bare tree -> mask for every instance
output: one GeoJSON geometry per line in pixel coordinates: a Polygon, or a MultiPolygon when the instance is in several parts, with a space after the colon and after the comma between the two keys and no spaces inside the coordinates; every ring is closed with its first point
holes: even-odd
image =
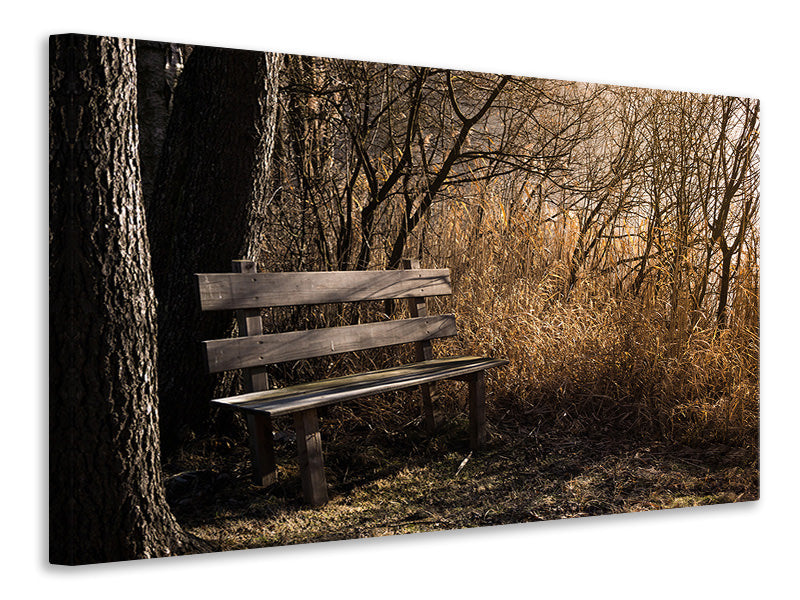
{"type": "Polygon", "coordinates": [[[375,261],[390,266],[398,264],[419,226],[427,220],[436,203],[466,202],[476,182],[505,178],[540,181],[558,175],[576,143],[587,136],[585,112],[596,92],[565,94],[572,84],[440,69],[288,56],[281,103],[282,142],[277,151],[280,174],[280,202],[273,206],[272,217],[297,264],[315,264],[310,256],[315,250],[323,268],[366,268],[375,261]]]}
{"type": "Polygon", "coordinates": [[[668,92],[648,92],[652,106],[647,121],[647,131],[641,166],[645,193],[649,201],[649,217],[644,252],[634,284],[635,292],[641,287],[652,248],[656,247],[664,264],[657,271],[670,274],[670,302],[673,327],[680,329],[691,322],[697,324],[706,312],[714,312],[716,324],[723,326],[731,281],[735,274],[734,261],[752,227],[758,204],[758,102],[747,99],[668,92]],[[706,305],[711,297],[717,298],[713,311],[706,305]],[[686,321],[682,326],[676,320],[686,321]]]}

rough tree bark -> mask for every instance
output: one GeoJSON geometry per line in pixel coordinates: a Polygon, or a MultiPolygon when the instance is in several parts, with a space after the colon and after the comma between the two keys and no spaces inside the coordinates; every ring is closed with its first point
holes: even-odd
{"type": "Polygon", "coordinates": [[[165,500],[161,476],[157,402],[155,304],[139,176],[134,41],[69,34],[50,38],[50,306],[49,329],[50,359],[50,424],[49,474],[50,561],[61,564],[83,564],[173,555],[197,549],[176,523],[165,500]]]}
{"type": "Polygon", "coordinates": [[[231,260],[246,257],[259,261],[263,247],[262,228],[264,207],[270,199],[270,165],[274,139],[279,55],[196,46],[187,61],[175,92],[172,111],[148,217],[158,311],[160,397],[162,420],[162,443],[166,452],[176,447],[188,433],[201,431],[209,424],[211,395],[230,391],[231,379],[227,378],[221,390],[217,379],[205,373],[199,341],[225,336],[232,323],[231,314],[200,314],[193,275],[198,272],[228,272],[231,260]]]}

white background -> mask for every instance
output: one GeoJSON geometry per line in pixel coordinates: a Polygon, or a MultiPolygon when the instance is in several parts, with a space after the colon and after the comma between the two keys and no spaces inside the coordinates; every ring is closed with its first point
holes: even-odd
{"type": "Polygon", "coordinates": [[[785,596],[797,592],[798,537],[797,406],[797,287],[798,190],[798,71],[797,16],[790,2],[550,2],[538,7],[531,2],[346,1],[247,4],[231,0],[212,2],[106,2],[10,3],[2,11],[0,170],[2,185],[2,366],[6,393],[2,399],[0,544],[3,596],[76,598],[243,597],[473,597],[513,594],[525,597],[601,597],[664,598],[785,596]],[[64,31],[382,61],[754,97],[762,99],[762,501],[752,503],[334,543],[67,569],[47,565],[47,120],[47,35],[64,31]]]}

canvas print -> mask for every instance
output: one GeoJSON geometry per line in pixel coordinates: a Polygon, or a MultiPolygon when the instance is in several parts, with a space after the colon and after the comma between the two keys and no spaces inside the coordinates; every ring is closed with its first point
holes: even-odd
{"type": "Polygon", "coordinates": [[[416,66],[63,33],[50,37],[49,522],[51,563],[74,565],[758,500],[759,488],[759,100],[416,66]]]}

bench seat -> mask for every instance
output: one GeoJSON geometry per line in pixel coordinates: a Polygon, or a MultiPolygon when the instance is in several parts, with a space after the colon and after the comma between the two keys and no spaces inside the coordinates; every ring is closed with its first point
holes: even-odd
{"type": "Polygon", "coordinates": [[[473,373],[508,364],[508,360],[470,356],[460,356],[419,362],[380,370],[338,377],[285,387],[243,394],[231,397],[212,400],[214,404],[221,404],[244,411],[260,413],[273,417],[345,401],[446,379],[458,379],[473,373]]]}

